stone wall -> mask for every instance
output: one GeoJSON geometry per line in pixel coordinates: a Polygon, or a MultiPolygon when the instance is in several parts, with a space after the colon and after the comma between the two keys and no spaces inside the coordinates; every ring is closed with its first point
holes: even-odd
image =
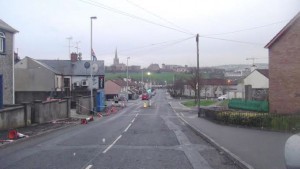
{"type": "MultiPolygon", "coordinates": [[[[91,112],[91,107],[90,96],[79,96],[77,97],[76,106],[76,112],[79,114],[89,115],[91,112]]],[[[94,103],[95,105],[95,102],[94,103]]]]}
{"type": "Polygon", "coordinates": [[[0,110],[0,130],[4,130],[16,128],[21,127],[23,127],[31,124],[31,108],[29,104],[22,104],[24,105],[20,105],[8,107],[5,108],[0,110]]]}
{"type": "Polygon", "coordinates": [[[68,118],[70,114],[70,99],[65,99],[67,100],[56,100],[44,102],[38,100],[34,102],[34,109],[33,113],[32,113],[34,117],[33,118],[35,123],[44,123],[49,122],[54,120],[68,118]]]}

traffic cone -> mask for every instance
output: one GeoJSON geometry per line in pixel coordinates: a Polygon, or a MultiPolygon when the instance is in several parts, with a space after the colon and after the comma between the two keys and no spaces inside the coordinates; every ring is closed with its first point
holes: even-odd
{"type": "Polygon", "coordinates": [[[8,138],[11,139],[15,139],[27,137],[30,137],[21,133],[17,132],[17,130],[13,129],[15,130],[10,130],[8,133],[8,138]]]}
{"type": "Polygon", "coordinates": [[[81,124],[87,124],[88,123],[87,119],[81,119],[81,124]]]}
{"type": "Polygon", "coordinates": [[[91,117],[87,118],[88,121],[93,121],[93,119],[94,121],[93,116],[89,116],[91,117]]]}
{"type": "Polygon", "coordinates": [[[8,138],[11,139],[16,139],[17,137],[17,130],[10,130],[8,133],[8,138]]]}

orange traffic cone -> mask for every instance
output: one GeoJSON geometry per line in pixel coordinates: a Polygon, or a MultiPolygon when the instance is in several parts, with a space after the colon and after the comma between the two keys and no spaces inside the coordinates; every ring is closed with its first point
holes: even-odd
{"type": "Polygon", "coordinates": [[[8,138],[11,139],[16,139],[21,138],[28,137],[28,136],[21,133],[17,132],[17,130],[13,129],[15,130],[10,130],[8,133],[8,138]]]}

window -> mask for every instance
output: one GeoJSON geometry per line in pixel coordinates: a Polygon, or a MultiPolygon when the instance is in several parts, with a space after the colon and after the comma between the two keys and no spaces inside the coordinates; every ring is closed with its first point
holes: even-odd
{"type": "Polygon", "coordinates": [[[4,53],[5,51],[5,34],[2,32],[0,32],[0,53],[4,53]]]}

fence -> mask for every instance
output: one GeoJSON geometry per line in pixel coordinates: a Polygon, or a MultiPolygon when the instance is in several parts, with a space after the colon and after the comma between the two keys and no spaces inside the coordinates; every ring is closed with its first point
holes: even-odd
{"type": "Polygon", "coordinates": [[[247,110],[251,111],[264,112],[269,112],[269,103],[266,101],[247,100],[238,99],[233,99],[229,101],[228,106],[229,108],[236,109],[247,110]]]}
{"type": "Polygon", "coordinates": [[[204,116],[206,118],[213,121],[224,124],[236,125],[241,126],[252,127],[256,128],[267,129],[283,131],[300,131],[300,114],[280,114],[266,113],[244,112],[232,111],[228,110],[210,109],[205,109],[201,108],[200,111],[204,116]]]}

